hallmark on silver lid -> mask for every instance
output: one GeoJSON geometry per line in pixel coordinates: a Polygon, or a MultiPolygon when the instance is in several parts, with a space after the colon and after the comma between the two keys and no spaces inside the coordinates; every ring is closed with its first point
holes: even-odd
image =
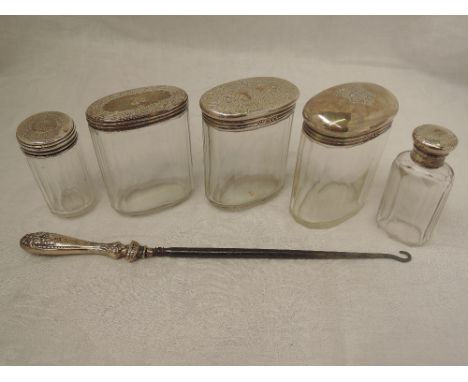
{"type": "Polygon", "coordinates": [[[246,129],[254,129],[270,125],[287,118],[294,112],[295,104],[299,95],[299,90],[294,84],[283,79],[272,77],[254,77],[234,81],[222,84],[211,89],[204,93],[200,99],[200,106],[202,110],[203,119],[211,126],[221,129],[233,130],[246,129]]]}
{"type": "Polygon", "coordinates": [[[43,157],[56,155],[72,147],[77,141],[77,133],[74,122],[67,114],[55,111],[48,111],[32,115],[21,122],[17,128],[16,135],[20,147],[25,154],[32,156],[41,156],[43,157]]]}

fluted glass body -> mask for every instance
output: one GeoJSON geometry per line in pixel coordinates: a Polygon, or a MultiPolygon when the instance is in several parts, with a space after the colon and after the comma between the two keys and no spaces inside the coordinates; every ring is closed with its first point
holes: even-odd
{"type": "Polygon", "coordinates": [[[188,111],[177,116],[151,125],[133,129],[120,131],[104,131],[92,128],[90,129],[96,153],[109,198],[114,209],[125,214],[137,215],[164,208],[174,205],[184,200],[190,195],[192,188],[192,165],[190,139],[188,123],[188,111]]]}
{"type": "Polygon", "coordinates": [[[452,168],[446,162],[440,168],[426,168],[415,162],[411,158],[409,150],[400,154],[393,162],[385,190],[381,202],[377,217],[378,226],[386,231],[389,236],[410,245],[422,245],[429,240],[444,206],[453,183],[454,175],[452,168]]]}
{"type": "Polygon", "coordinates": [[[79,215],[85,212],[92,207],[95,201],[95,191],[84,160],[81,153],[79,145],[75,144],[74,146],[56,155],[43,157],[26,155],[28,164],[31,169],[36,181],[51,212],[59,216],[70,217],[79,215]]]}
{"type": "Polygon", "coordinates": [[[287,158],[293,115],[273,125],[251,130],[224,130],[208,125],[206,121],[203,122],[204,132],[205,193],[208,199],[217,206],[230,208],[251,206],[261,202],[275,195],[284,185],[287,158]]]}
{"type": "Polygon", "coordinates": [[[290,207],[291,214],[299,223],[312,228],[326,228],[334,226],[344,221],[358,212],[364,205],[383,149],[386,142],[388,133],[381,134],[376,138],[359,145],[351,146],[330,146],[315,141],[302,131],[293,184],[290,207]]]}

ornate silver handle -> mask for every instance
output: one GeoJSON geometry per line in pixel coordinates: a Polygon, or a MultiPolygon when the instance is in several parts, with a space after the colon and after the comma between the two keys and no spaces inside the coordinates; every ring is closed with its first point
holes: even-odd
{"type": "Polygon", "coordinates": [[[104,243],[93,242],[82,240],[59,234],[44,232],[28,233],[20,239],[20,246],[26,251],[35,255],[46,255],[50,256],[65,255],[75,255],[79,254],[88,255],[102,255],[110,257],[114,259],[126,258],[129,262],[133,262],[144,255],[148,249],[133,240],[130,244],[125,245],[120,242],[104,243]]]}

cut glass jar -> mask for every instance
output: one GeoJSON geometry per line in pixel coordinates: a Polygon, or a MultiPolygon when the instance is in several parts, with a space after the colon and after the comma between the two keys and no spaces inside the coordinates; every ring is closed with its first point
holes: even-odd
{"type": "Polygon", "coordinates": [[[300,223],[311,228],[328,228],[339,224],[354,215],[364,206],[377,166],[386,143],[388,132],[398,108],[398,102],[394,95],[381,86],[370,83],[345,83],[323,91],[309,100],[303,110],[304,124],[299,146],[290,205],[291,214],[300,223]]]}
{"type": "Polygon", "coordinates": [[[296,86],[283,79],[271,77],[253,77],[222,84],[204,93],[199,101],[203,116],[205,180],[205,192],[208,199],[218,207],[237,208],[255,205],[268,199],[280,191],[284,184],[290,135],[295,105],[299,92],[296,86]]]}
{"type": "Polygon", "coordinates": [[[49,111],[35,114],[22,121],[18,127],[16,134],[20,147],[26,156],[27,162],[51,212],[59,216],[68,217],[76,216],[85,213],[95,204],[95,191],[78,143],[78,136],[73,119],[61,112],[49,111]]]}
{"type": "Polygon", "coordinates": [[[188,120],[188,98],[185,90],[172,86],[153,86],[124,91],[99,99],[88,107],[86,114],[97,157],[110,200],[114,209],[124,214],[137,215],[172,206],[184,200],[190,195],[192,188],[192,164],[190,138],[188,120]]]}

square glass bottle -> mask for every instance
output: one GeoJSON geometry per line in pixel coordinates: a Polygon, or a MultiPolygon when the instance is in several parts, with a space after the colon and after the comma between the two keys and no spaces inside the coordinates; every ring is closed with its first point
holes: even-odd
{"type": "Polygon", "coordinates": [[[399,154],[393,163],[377,216],[377,222],[379,227],[386,231],[389,236],[409,245],[422,245],[429,240],[445,204],[453,183],[454,173],[451,167],[445,162],[445,158],[457,145],[457,137],[448,129],[434,125],[423,125],[416,128],[413,132],[414,147],[412,151],[406,151],[399,154]]]}

